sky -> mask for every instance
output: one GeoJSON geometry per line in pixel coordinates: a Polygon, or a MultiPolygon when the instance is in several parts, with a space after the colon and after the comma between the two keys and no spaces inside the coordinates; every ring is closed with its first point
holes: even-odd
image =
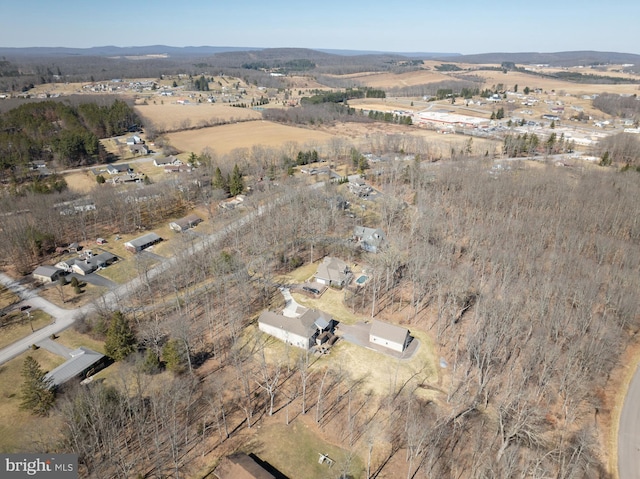
{"type": "Polygon", "coordinates": [[[593,1],[555,0],[468,1],[396,0],[392,1],[334,0],[311,1],[259,0],[157,0],[151,1],[97,0],[31,0],[25,3],[9,0],[0,9],[0,47],[31,47],[35,46],[84,48],[96,46],[141,46],[148,45],[193,46],[284,47],[401,52],[439,52],[468,54],[494,52],[552,52],[576,50],[614,51],[640,54],[640,0],[593,1]]]}

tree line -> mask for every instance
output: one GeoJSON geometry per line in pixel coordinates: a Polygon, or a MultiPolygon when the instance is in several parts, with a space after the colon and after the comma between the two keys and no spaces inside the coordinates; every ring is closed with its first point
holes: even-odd
{"type": "Polygon", "coordinates": [[[61,102],[48,101],[25,104],[6,112],[0,119],[0,173],[5,180],[10,178],[14,181],[20,181],[21,174],[31,169],[30,165],[34,162],[44,162],[55,161],[61,168],[89,164],[107,158],[97,138],[123,134],[133,125],[139,124],[139,120],[134,111],[124,101],[116,100],[111,105],[101,106],[94,103],[86,103],[75,106],[61,102]]]}

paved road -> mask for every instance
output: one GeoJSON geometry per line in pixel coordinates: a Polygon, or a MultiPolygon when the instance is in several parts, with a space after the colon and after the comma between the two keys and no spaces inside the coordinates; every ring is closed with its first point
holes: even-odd
{"type": "Polygon", "coordinates": [[[620,417],[618,436],[618,469],[619,479],[640,479],[640,367],[637,367],[627,392],[620,417]]]}
{"type": "MultiPolygon", "coordinates": [[[[27,351],[31,346],[44,340],[53,334],[57,334],[71,326],[78,317],[91,311],[95,308],[96,304],[88,304],[77,309],[69,310],[58,307],[47,300],[38,296],[35,291],[25,288],[17,281],[0,272],[0,283],[19,296],[22,301],[26,301],[35,309],[41,309],[50,315],[54,319],[51,324],[0,350],[0,365],[27,351]]],[[[130,307],[126,300],[132,293],[152,279],[166,271],[177,263],[177,257],[172,257],[167,259],[162,257],[162,262],[129,282],[118,286],[112,289],[96,301],[100,306],[109,309],[119,309],[123,310],[130,307]]],[[[200,242],[187,244],[186,248],[190,254],[195,254],[224,237],[232,234],[259,216],[277,210],[277,205],[283,200],[275,200],[269,204],[262,206],[235,221],[224,228],[204,238],[200,242]]],[[[319,183],[309,187],[314,188],[322,187],[324,183],[319,183]]]]}
{"type": "Polygon", "coordinates": [[[72,310],[63,309],[43,298],[37,295],[37,293],[24,287],[16,281],[4,274],[0,272],[0,283],[8,289],[19,296],[23,304],[28,304],[34,309],[40,309],[48,314],[53,318],[53,322],[49,325],[16,342],[11,345],[0,350],[0,364],[4,363],[26,351],[34,344],[38,343],[48,338],[53,334],[57,334],[72,325],[77,316],[89,311],[94,306],[88,305],[72,310]]]}

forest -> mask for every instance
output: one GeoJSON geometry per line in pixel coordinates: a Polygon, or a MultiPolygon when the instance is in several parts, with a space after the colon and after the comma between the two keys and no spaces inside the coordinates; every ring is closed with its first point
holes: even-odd
{"type": "Polygon", "coordinates": [[[110,104],[101,106],[93,102],[82,103],[76,106],[65,102],[47,101],[24,104],[8,111],[0,118],[0,178],[4,181],[10,180],[19,183],[29,175],[32,163],[54,161],[60,168],[66,168],[90,164],[107,159],[98,139],[126,133],[132,125],[137,125],[139,121],[136,114],[126,102],[116,99],[110,104]]]}
{"type": "MultiPolygon", "coordinates": [[[[364,458],[371,477],[382,477],[389,461],[400,461],[407,477],[471,477],[598,478],[607,477],[606,426],[611,416],[607,386],[622,354],[640,328],[640,311],[637,302],[640,230],[637,177],[611,169],[571,170],[549,166],[533,169],[517,168],[492,175],[483,159],[466,159],[434,167],[418,161],[390,166],[373,184],[383,193],[378,201],[376,225],[388,232],[392,245],[381,254],[365,256],[346,240],[355,221],[329,200],[339,194],[339,184],[313,190],[290,183],[270,209],[197,254],[179,253],[178,267],[146,282],[127,302],[128,307],[144,306],[129,320],[137,345],[117,388],[100,384],[59,395],[53,412],[66,426],[64,436],[49,448],[77,452],[90,477],[182,476],[188,463],[216,447],[237,444],[242,430],[256,428],[275,413],[288,422],[300,414],[315,422],[326,436],[364,458]],[[407,327],[429,332],[437,352],[450,365],[439,381],[413,382],[374,396],[348,368],[293,352],[276,360],[252,325],[257,312],[278,303],[277,275],[325,255],[339,256],[350,262],[367,261],[371,281],[343,299],[354,313],[383,317],[391,312],[402,316],[407,327]],[[214,371],[203,367],[208,359],[216,364],[214,371]],[[170,374],[157,374],[163,362],[170,374]]],[[[108,333],[114,312],[101,310],[78,325],[98,337],[108,333]]],[[[256,194],[275,199],[274,190],[256,194]]]]}

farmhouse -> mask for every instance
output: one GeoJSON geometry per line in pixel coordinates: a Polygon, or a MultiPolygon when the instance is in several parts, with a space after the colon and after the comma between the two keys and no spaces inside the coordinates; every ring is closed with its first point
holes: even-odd
{"type": "Polygon", "coordinates": [[[319,310],[309,309],[300,316],[296,317],[289,317],[269,311],[264,311],[260,316],[258,320],[259,329],[264,332],[279,339],[284,342],[303,349],[309,349],[315,342],[316,337],[324,331],[329,331],[333,328],[335,323],[331,316],[319,310]]]}
{"type": "Polygon", "coordinates": [[[124,245],[126,249],[134,253],[136,253],[156,244],[162,241],[161,237],[155,233],[152,232],[137,238],[125,243],[124,245]]]}
{"type": "Polygon", "coordinates": [[[177,232],[182,232],[194,227],[203,221],[201,218],[194,214],[183,217],[175,221],[170,223],[169,226],[171,229],[177,232]]]}
{"type": "Polygon", "coordinates": [[[69,353],[71,358],[61,365],[51,371],[45,375],[45,380],[51,380],[51,387],[57,387],[74,378],[80,378],[84,379],[94,374],[106,366],[106,359],[104,355],[84,347],[81,347],[69,353]]]}
{"type": "Polygon", "coordinates": [[[237,453],[222,459],[220,463],[216,468],[214,472],[216,477],[220,479],[275,479],[275,476],[265,469],[249,455],[242,453],[237,453]]]}
{"type": "Polygon", "coordinates": [[[379,252],[386,242],[386,237],[384,233],[380,228],[376,229],[359,226],[355,226],[353,235],[354,240],[358,242],[361,248],[365,251],[375,253],[379,252]]]}
{"type": "Polygon", "coordinates": [[[399,352],[403,352],[409,344],[412,338],[408,329],[395,325],[373,319],[369,339],[371,343],[377,344],[399,352]]]}
{"type": "Polygon", "coordinates": [[[318,266],[317,270],[314,276],[316,281],[322,284],[332,286],[342,287],[348,284],[352,276],[349,266],[343,261],[337,258],[331,257],[325,257],[322,262],[318,266]]]}
{"type": "Polygon", "coordinates": [[[46,265],[42,265],[37,267],[32,274],[33,274],[34,279],[43,283],[50,283],[56,281],[65,274],[65,270],[59,268],[55,266],[46,265]]]}

